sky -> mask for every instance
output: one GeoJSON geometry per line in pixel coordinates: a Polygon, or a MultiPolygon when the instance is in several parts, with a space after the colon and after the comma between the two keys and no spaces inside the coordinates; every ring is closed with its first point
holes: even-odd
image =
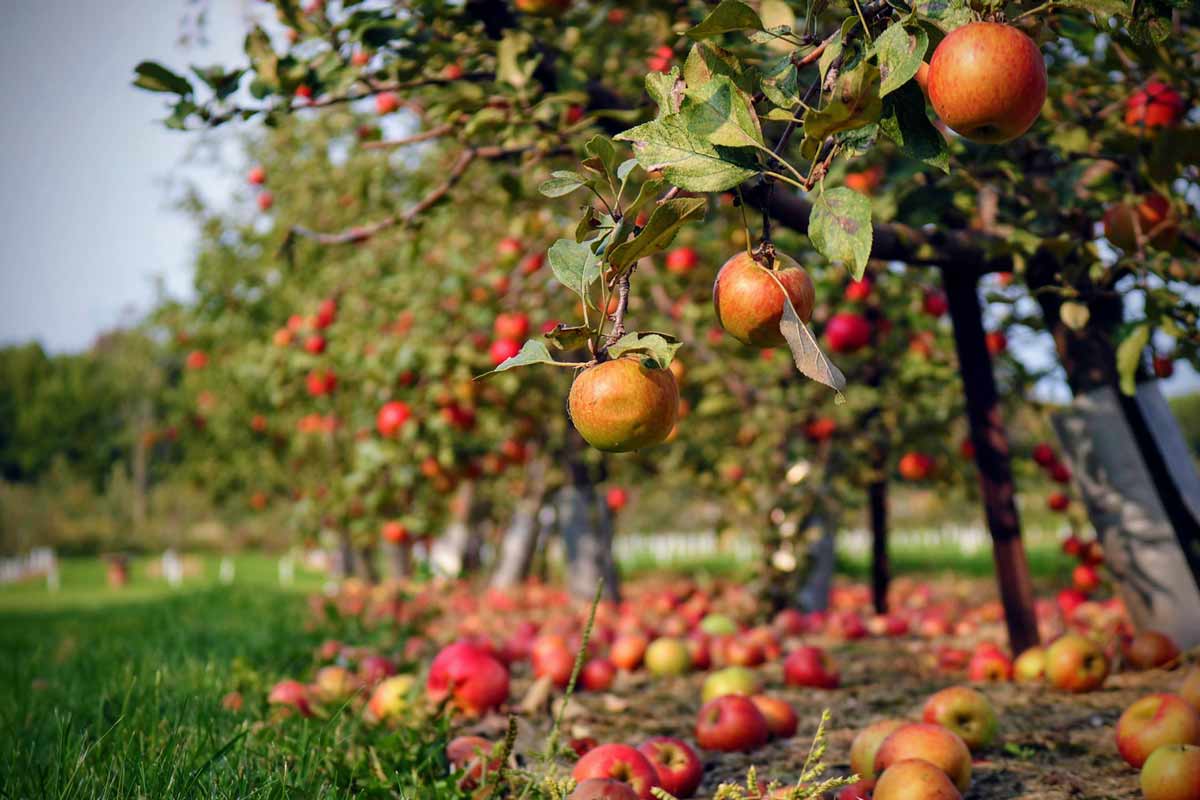
{"type": "MultiPolygon", "coordinates": [[[[172,208],[169,181],[187,180],[220,206],[239,188],[235,172],[182,163],[198,137],[164,128],[165,96],[137,90],[131,84],[135,63],[148,58],[181,70],[188,64],[240,64],[246,17],[255,0],[207,0],[206,44],[183,45],[179,41],[185,16],[201,4],[194,0],[127,0],[102,4],[91,0],[29,0],[7,4],[0,30],[0,82],[8,113],[0,135],[0,345],[36,340],[53,353],[86,349],[100,332],[137,319],[155,304],[158,280],[171,296],[187,295],[195,232],[189,219],[172,208]]],[[[1012,342],[1015,352],[1032,365],[1041,366],[1054,356],[1047,339],[1012,342]]],[[[1184,364],[1164,387],[1168,393],[1197,390],[1200,378],[1184,364]]],[[[1065,399],[1066,386],[1048,387],[1054,399],[1065,399]]],[[[230,145],[232,131],[223,128],[215,135],[230,145]]]]}

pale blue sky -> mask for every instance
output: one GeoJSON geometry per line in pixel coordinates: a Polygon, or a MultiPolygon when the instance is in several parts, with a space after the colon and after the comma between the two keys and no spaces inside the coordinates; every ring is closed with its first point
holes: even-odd
{"type": "MultiPolygon", "coordinates": [[[[171,208],[168,180],[190,180],[217,204],[225,204],[241,186],[228,172],[180,165],[196,137],[165,129],[159,121],[165,115],[163,97],[132,88],[132,67],[141,59],[159,60],[177,69],[189,64],[239,64],[247,15],[262,10],[256,0],[208,0],[207,45],[184,47],[178,42],[183,16],[197,4],[182,0],[124,0],[110,4],[87,0],[26,0],[6,4],[0,35],[0,80],[7,111],[0,141],[0,345],[36,339],[53,352],[85,349],[99,332],[144,313],[155,300],[155,280],[160,277],[171,294],[187,293],[194,232],[188,220],[171,208]]],[[[1054,354],[1046,336],[1024,336],[1013,342],[1014,350],[1031,364],[1045,364],[1054,354]]],[[[1164,387],[1167,391],[1194,390],[1200,381],[1185,364],[1164,387]]],[[[224,129],[216,135],[228,143],[234,131],[224,129]]],[[[1043,386],[1056,396],[1066,387],[1043,386]]]]}

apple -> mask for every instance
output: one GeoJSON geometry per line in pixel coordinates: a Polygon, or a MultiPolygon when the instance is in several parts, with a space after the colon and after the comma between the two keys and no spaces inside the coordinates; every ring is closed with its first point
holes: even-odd
{"type": "Polygon", "coordinates": [[[1057,512],[1063,512],[1069,507],[1070,503],[1069,497],[1065,494],[1061,492],[1053,492],[1047,498],[1047,507],[1051,510],[1057,512]]]}
{"type": "MultiPolygon", "coordinates": [[[[612,487],[606,493],[605,497],[606,503],[610,509],[615,513],[619,512],[626,507],[629,498],[627,490],[621,487],[612,487]]],[[[672,366],[677,363],[673,361],[672,366]]]]}
{"type": "Polygon", "coordinates": [[[802,646],[791,652],[787,657],[783,666],[785,683],[794,686],[802,686],[826,689],[836,689],[840,683],[840,677],[837,669],[831,658],[820,648],[812,646],[802,646]]]}
{"type": "Polygon", "coordinates": [[[868,196],[873,195],[884,177],[884,171],[882,165],[873,165],[862,171],[848,172],[845,177],[844,185],[852,190],[868,196]]]}
{"type": "Polygon", "coordinates": [[[1013,667],[1011,660],[1002,652],[977,650],[969,661],[967,669],[968,680],[975,682],[1005,682],[1012,679],[1013,667]]]}
{"type": "Polygon", "coordinates": [[[975,22],[956,28],[939,43],[930,60],[928,76],[928,96],[937,116],[948,126],[966,139],[982,143],[997,144],[1011,141],[1027,131],[1039,115],[1046,98],[1047,76],[1043,57],[1035,42],[1015,27],[991,22],[975,22]]]}
{"type": "Polygon", "coordinates": [[[874,787],[873,800],[961,800],[962,795],[950,778],[934,764],[924,760],[913,758],[896,762],[881,774],[874,787]]]}
{"type": "Polygon", "coordinates": [[[694,737],[701,748],[726,752],[749,752],[765,744],[769,737],[768,723],[758,708],[748,697],[734,694],[726,694],[709,701],[699,710],[694,737]]]}
{"type": "Polygon", "coordinates": [[[263,191],[257,196],[256,201],[258,208],[263,212],[269,211],[273,206],[274,200],[273,193],[267,191],[263,191]]]}
{"type": "Polygon", "coordinates": [[[1046,443],[1039,443],[1033,448],[1032,455],[1033,460],[1040,466],[1047,468],[1057,462],[1057,456],[1052,446],[1046,443]]]}
{"type": "Polygon", "coordinates": [[[672,637],[660,637],[649,644],[645,651],[644,662],[647,669],[651,674],[661,676],[686,674],[691,668],[691,658],[684,640],[672,637]]]}
{"type": "Polygon", "coordinates": [[[928,762],[944,772],[954,783],[960,791],[966,791],[971,781],[971,756],[966,744],[953,732],[941,726],[927,723],[910,723],[902,726],[889,735],[882,743],[877,751],[874,766],[878,779],[882,781],[887,769],[893,764],[910,759],[920,759],[928,762]]]}
{"type": "Polygon", "coordinates": [[[609,660],[621,670],[630,671],[636,670],[642,663],[648,648],[648,639],[640,633],[631,633],[619,636],[612,644],[609,654],[609,660]]]}
{"type": "Polygon", "coordinates": [[[1180,650],[1173,640],[1164,633],[1157,631],[1142,631],[1133,637],[1124,649],[1124,655],[1131,666],[1135,669],[1152,669],[1158,667],[1163,667],[1180,657],[1180,650]]]}
{"type": "Polygon", "coordinates": [[[1140,776],[1140,785],[1144,800],[1200,800],[1200,747],[1186,744],[1171,744],[1159,747],[1150,754],[1142,768],[1140,776]]]}
{"type": "Polygon", "coordinates": [[[1177,91],[1161,81],[1151,81],[1128,98],[1124,120],[1126,125],[1150,129],[1175,126],[1183,116],[1186,109],[1183,99],[1177,91]]]}
{"type": "Polygon", "coordinates": [[[773,270],[768,269],[743,250],[731,258],[719,270],[713,289],[713,301],[717,320],[723,329],[740,342],[761,348],[786,345],[786,341],[780,329],[784,306],[784,290],[799,318],[806,324],[811,318],[815,297],[813,284],[806,271],[788,256],[777,253],[773,270]]]}
{"type": "Polygon", "coordinates": [[[376,114],[385,115],[395,112],[400,108],[401,104],[399,97],[393,92],[387,91],[376,94],[375,101],[376,114]]]}
{"type": "Polygon", "coordinates": [[[366,685],[372,685],[394,674],[397,670],[390,660],[384,656],[372,654],[362,658],[359,663],[358,674],[361,681],[366,685]]]}
{"type": "Polygon", "coordinates": [[[1090,691],[1101,686],[1108,674],[1109,668],[1108,660],[1101,649],[1090,640],[1078,634],[1068,633],[1054,642],[1047,648],[1045,658],[1045,673],[1047,681],[1054,687],[1077,693],[1090,691]]]}
{"type": "Polygon", "coordinates": [[[946,314],[948,310],[948,299],[944,291],[938,290],[929,290],[924,293],[922,304],[922,309],[927,315],[935,317],[940,317],[946,314]]]}
{"type": "Polygon", "coordinates": [[[918,452],[906,452],[898,462],[898,470],[902,478],[911,481],[919,481],[927,479],[932,473],[934,469],[934,460],[926,454],[918,452]]]}
{"type": "Polygon", "coordinates": [[[985,342],[986,348],[991,356],[998,356],[1006,351],[1007,347],[1007,336],[1001,331],[990,331],[985,334],[985,342]]]}
{"type": "Polygon", "coordinates": [[[326,298],[319,303],[317,313],[314,320],[314,324],[317,329],[322,330],[328,327],[335,321],[337,308],[337,301],[331,298],[326,298]]]}
{"type": "Polygon", "coordinates": [[[398,718],[408,711],[410,694],[415,684],[414,678],[409,675],[397,675],[383,680],[375,687],[367,704],[368,711],[378,721],[385,721],[398,718]]]}
{"type": "Polygon", "coordinates": [[[971,751],[977,751],[990,745],[996,736],[998,725],[996,713],[988,698],[973,688],[958,686],[941,690],[928,699],[923,710],[923,722],[940,725],[957,734],[971,751]]]}
{"type": "Polygon", "coordinates": [[[1155,749],[1164,745],[1200,745],[1200,714],[1178,695],[1163,693],[1155,693],[1142,698],[1130,705],[1119,718],[1115,729],[1117,749],[1126,762],[1136,768],[1141,768],[1155,749]]]}
{"type": "Polygon", "coordinates": [[[454,769],[465,773],[460,784],[461,788],[468,789],[477,787],[487,774],[496,772],[501,766],[499,759],[493,756],[494,743],[480,736],[467,735],[454,738],[446,746],[446,757],[454,769]]]}
{"type": "Polygon", "coordinates": [[[566,800],[639,800],[639,795],[626,783],[618,780],[607,778],[588,778],[578,783],[576,787],[566,800]]]}
{"type": "Polygon", "coordinates": [[[207,366],[209,360],[207,354],[201,350],[193,350],[186,355],[185,364],[188,370],[200,370],[207,366]]]}
{"type": "Polygon", "coordinates": [[[693,248],[687,247],[680,247],[667,252],[665,258],[665,266],[668,272],[678,275],[684,275],[692,271],[697,265],[699,260],[697,252],[693,248]]]}
{"type": "Polygon", "coordinates": [[[1068,466],[1060,462],[1057,462],[1049,467],[1048,472],[1051,479],[1056,483],[1065,484],[1070,482],[1072,474],[1068,466]]]}
{"type": "Polygon", "coordinates": [[[451,698],[457,707],[469,715],[478,716],[491,709],[499,707],[508,697],[509,687],[509,676],[507,668],[486,651],[472,643],[460,641],[450,645],[440,651],[432,662],[426,685],[427,694],[433,702],[438,703],[451,698]]]}
{"type": "Polygon", "coordinates": [[[1169,357],[1161,355],[1155,355],[1152,360],[1152,365],[1155,376],[1160,379],[1166,379],[1171,377],[1174,373],[1173,359],[1169,357]]]}
{"type": "Polygon", "coordinates": [[[734,636],[725,639],[723,650],[724,662],[728,665],[733,666],[752,667],[761,665],[765,660],[765,652],[763,646],[743,636],[734,636]]]}
{"type": "Polygon", "coordinates": [[[575,657],[564,641],[556,637],[557,641],[551,646],[535,649],[531,654],[531,658],[534,675],[539,678],[548,676],[557,687],[566,688],[574,667],[575,657]]]}
{"type": "Polygon", "coordinates": [[[1029,648],[1021,653],[1013,663],[1013,676],[1018,683],[1042,682],[1045,674],[1046,650],[1039,646],[1029,648]]]}
{"type": "Polygon", "coordinates": [[[852,741],[850,751],[850,769],[862,779],[871,780],[877,777],[874,766],[876,754],[884,740],[907,722],[897,719],[884,719],[872,723],[857,733],[852,741]]]}
{"type": "Polygon", "coordinates": [[[524,339],[528,336],[530,328],[530,322],[527,315],[519,312],[499,313],[494,320],[493,329],[495,336],[499,339],[506,339],[519,340],[524,339]]]}
{"type": "Polygon", "coordinates": [[[735,666],[716,671],[707,676],[702,687],[702,700],[706,703],[718,697],[731,694],[735,695],[750,696],[758,693],[759,687],[759,680],[756,674],[748,668],[735,666]]]}
{"type": "Polygon", "coordinates": [[[1092,566],[1085,564],[1080,564],[1075,567],[1072,573],[1072,581],[1074,588],[1086,595],[1091,593],[1098,589],[1101,583],[1099,575],[1096,569],[1092,566]]]}
{"type": "Polygon", "coordinates": [[[836,421],[828,417],[819,417],[805,424],[805,434],[811,441],[818,442],[826,441],[832,437],[837,429],[837,425],[836,421]]]}
{"type": "Polygon", "coordinates": [[[260,165],[256,165],[250,169],[247,175],[248,182],[252,185],[263,185],[266,181],[266,173],[265,168],[260,165]]]}
{"type": "Polygon", "coordinates": [[[795,734],[798,724],[798,718],[792,707],[784,700],[766,695],[759,694],[751,696],[751,700],[766,720],[770,735],[774,738],[789,738],[795,734]]]}
{"type": "MultiPolygon", "coordinates": [[[[844,296],[847,301],[859,303],[863,302],[868,299],[871,293],[872,283],[869,277],[865,276],[860,280],[854,280],[849,283],[844,291],[844,296]]],[[[849,185],[849,175],[846,183],[849,185]]]]}
{"type": "Polygon", "coordinates": [[[583,689],[596,692],[607,691],[611,686],[616,674],[616,667],[606,659],[592,659],[585,663],[581,670],[579,681],[583,689]]]}
{"type": "Polygon", "coordinates": [[[1158,249],[1169,249],[1174,246],[1178,233],[1178,223],[1168,198],[1156,193],[1147,193],[1138,198],[1135,205],[1119,203],[1110,207],[1103,216],[1104,236],[1115,246],[1127,252],[1136,251],[1139,233],[1148,244],[1158,249]]]}
{"type": "Polygon", "coordinates": [[[874,780],[863,779],[842,788],[835,797],[835,800],[872,800],[875,784],[874,780]]]}
{"type": "Polygon", "coordinates": [[[662,443],[676,425],[680,393],[670,370],[647,365],[642,359],[622,357],[585,369],[576,376],[569,393],[568,406],[571,420],[582,437],[596,449],[611,452],[627,452],[662,443]]]}
{"type": "Polygon", "coordinates": [[[319,699],[326,702],[342,700],[353,694],[357,686],[355,679],[351,672],[344,667],[337,665],[331,665],[320,668],[315,675],[312,689],[319,699]]]}
{"type": "Polygon", "coordinates": [[[703,766],[695,751],[686,743],[676,738],[660,736],[651,738],[638,747],[638,751],[642,753],[655,769],[661,788],[673,796],[681,799],[691,797],[699,787],[703,774],[703,766]]]}
{"type": "Polygon", "coordinates": [[[376,428],[381,436],[390,437],[396,434],[399,430],[411,417],[411,410],[407,404],[401,401],[389,401],[379,408],[376,418],[376,428]]]}
{"type": "Polygon", "coordinates": [[[728,635],[736,633],[738,629],[736,624],[731,618],[723,614],[714,613],[704,616],[699,625],[700,629],[705,633],[711,636],[728,635]]]}
{"type": "Polygon", "coordinates": [[[533,15],[554,16],[560,15],[569,8],[571,0],[515,0],[515,6],[521,12],[533,15]]]}
{"type": "Polygon", "coordinates": [[[498,366],[508,359],[517,355],[521,349],[521,343],[513,339],[502,339],[493,340],[489,348],[489,357],[493,365],[498,366]]]}
{"type": "Polygon", "coordinates": [[[870,342],[872,334],[872,325],[864,316],[844,312],[833,315],[826,324],[824,334],[829,347],[833,352],[848,354],[854,353],[867,346],[870,342]]]}
{"type": "Polygon", "coordinates": [[[572,774],[577,783],[592,778],[602,778],[613,779],[627,784],[635,793],[639,800],[653,800],[651,789],[660,785],[655,768],[642,753],[630,746],[622,744],[605,744],[590,750],[576,763],[572,774]]]}

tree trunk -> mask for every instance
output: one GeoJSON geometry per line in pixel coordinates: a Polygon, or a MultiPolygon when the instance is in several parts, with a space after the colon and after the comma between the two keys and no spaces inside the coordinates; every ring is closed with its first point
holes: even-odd
{"type": "Polygon", "coordinates": [[[884,478],[871,483],[868,487],[871,532],[872,536],[872,559],[871,563],[873,604],[877,614],[886,614],[888,610],[888,591],[890,580],[890,566],[888,550],[888,514],[887,483],[884,478]]]}
{"type": "Polygon", "coordinates": [[[134,529],[139,532],[144,528],[147,514],[147,500],[149,445],[147,439],[152,423],[152,405],[149,397],[143,397],[139,402],[132,454],[131,473],[132,492],[131,517],[134,529]]]}
{"type": "Polygon", "coordinates": [[[333,567],[332,571],[334,579],[343,580],[354,574],[354,569],[355,556],[351,540],[347,532],[338,530],[337,534],[338,538],[338,544],[333,556],[333,567]]]}
{"type": "Polygon", "coordinates": [[[385,551],[390,569],[390,575],[395,581],[409,577],[411,573],[411,548],[409,544],[386,544],[385,551]]]}
{"type": "Polygon", "coordinates": [[[464,481],[460,485],[454,498],[451,502],[452,518],[444,536],[435,548],[434,561],[447,575],[462,576],[478,562],[481,532],[477,522],[476,487],[474,481],[464,481]]]}
{"type": "Polygon", "coordinates": [[[611,600],[619,600],[618,576],[612,552],[611,518],[606,521],[598,520],[596,512],[599,499],[586,466],[578,457],[577,452],[584,444],[576,431],[572,430],[569,435],[567,456],[570,476],[568,484],[560,490],[558,498],[558,520],[563,537],[567,560],[568,588],[573,595],[582,599],[588,599],[594,596],[598,582],[604,579],[604,596],[611,600]]]}
{"type": "Polygon", "coordinates": [[[941,270],[954,329],[955,343],[963,382],[971,440],[974,449],[986,519],[992,539],[997,576],[1012,652],[1016,655],[1039,643],[1033,588],[1021,535],[1019,517],[1015,502],[1015,486],[1011,470],[1008,440],[1001,416],[992,364],[986,345],[975,275],[959,273],[951,266],[941,270]]]}
{"type": "Polygon", "coordinates": [[[813,544],[809,552],[810,564],[809,574],[800,594],[800,606],[807,611],[827,611],[836,565],[836,526],[833,516],[825,509],[818,509],[807,522],[806,527],[816,526],[820,528],[820,536],[813,544]]]}
{"type": "Polygon", "coordinates": [[[361,547],[358,553],[358,558],[356,564],[356,574],[363,580],[372,585],[379,583],[379,574],[375,562],[375,552],[372,546],[361,547]]]}
{"type": "Polygon", "coordinates": [[[545,495],[546,464],[544,459],[536,458],[530,463],[528,471],[528,487],[523,497],[516,503],[511,521],[501,540],[498,564],[490,582],[493,587],[504,588],[515,586],[528,578],[539,537],[538,513],[545,495]]]}

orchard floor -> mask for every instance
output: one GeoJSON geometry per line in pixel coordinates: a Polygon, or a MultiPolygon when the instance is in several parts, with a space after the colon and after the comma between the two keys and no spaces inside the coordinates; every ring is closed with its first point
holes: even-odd
{"type": "MultiPolygon", "coordinates": [[[[266,567],[231,588],[208,582],[178,592],[149,586],[129,597],[95,590],[53,602],[26,602],[16,589],[0,594],[0,798],[400,798],[406,800],[461,797],[448,780],[430,784],[428,776],[443,773],[442,750],[451,731],[444,726],[392,731],[365,726],[354,708],[324,719],[273,721],[264,699],[271,685],[284,676],[311,679],[315,646],[331,635],[353,643],[379,636],[350,622],[336,630],[309,628],[301,587],[283,591],[266,567]],[[241,710],[224,709],[221,698],[236,690],[245,700],[241,710]]],[[[983,686],[1001,714],[1001,741],[977,762],[968,800],[1138,798],[1137,775],[1116,756],[1112,729],[1122,710],[1142,694],[1176,688],[1180,672],[1151,672],[1111,676],[1103,691],[1077,696],[1017,685],[983,686]]],[[[755,765],[761,778],[795,781],[822,709],[831,710],[826,761],[833,773],[847,773],[849,744],[855,732],[877,718],[916,715],[929,693],[962,680],[930,666],[931,644],[916,638],[826,644],[841,666],[843,689],[828,691],[785,688],[778,664],[762,667],[767,690],[792,702],[801,718],[798,736],[747,755],[703,754],[707,774],[699,796],[710,796],[720,782],[744,782],[748,766],[755,765]]],[[[703,676],[654,680],[639,674],[623,676],[610,694],[576,694],[565,714],[563,736],[634,742],[658,734],[691,738],[703,676]]],[[[533,753],[542,747],[551,723],[548,702],[520,717],[517,753],[533,753]]],[[[515,672],[512,704],[526,698],[532,682],[526,665],[515,672]]],[[[497,714],[472,727],[494,738],[501,736],[507,720],[497,714]]],[[[970,648],[978,638],[1002,639],[998,630],[982,630],[975,639],[942,641],[970,648]]],[[[992,592],[989,581],[972,578],[965,586],[981,598],[992,592]]]]}

